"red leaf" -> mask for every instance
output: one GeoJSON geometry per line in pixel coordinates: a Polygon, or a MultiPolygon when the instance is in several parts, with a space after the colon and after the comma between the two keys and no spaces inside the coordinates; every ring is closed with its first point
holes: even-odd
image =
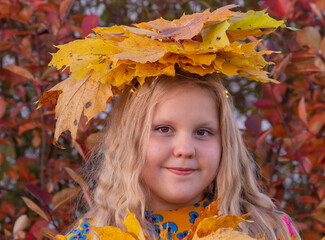
{"type": "Polygon", "coordinates": [[[311,118],[308,124],[308,128],[310,132],[314,134],[318,134],[318,133],[325,123],[325,112],[314,115],[312,118],[311,118]]]}
{"type": "Polygon", "coordinates": [[[55,5],[51,3],[47,3],[43,1],[34,1],[33,4],[34,10],[37,11],[57,12],[58,11],[58,7],[55,5]]]}
{"type": "Polygon", "coordinates": [[[18,29],[3,29],[2,32],[2,39],[3,41],[7,41],[11,36],[16,35],[14,34],[18,32],[18,29]]]}
{"type": "Polygon", "coordinates": [[[319,68],[319,66],[322,61],[320,58],[315,56],[316,57],[312,58],[301,61],[292,62],[292,63],[288,65],[287,70],[289,72],[296,74],[303,75],[305,74],[318,73],[323,71],[319,68]]]}
{"type": "Polygon", "coordinates": [[[15,206],[11,203],[7,201],[2,201],[0,207],[0,219],[2,219],[4,217],[13,216],[15,213],[15,206]]]}
{"type": "Polygon", "coordinates": [[[83,19],[82,24],[83,35],[86,36],[90,33],[91,33],[92,29],[96,27],[97,26],[99,22],[99,18],[98,16],[93,14],[94,15],[89,15],[87,16],[83,19]]]}
{"type": "Polygon", "coordinates": [[[60,12],[60,17],[61,21],[63,21],[67,11],[70,5],[72,0],[63,0],[60,5],[59,14],[60,12]]]}
{"type": "Polygon", "coordinates": [[[18,175],[16,169],[12,168],[13,167],[8,167],[6,170],[6,175],[13,180],[14,180],[16,181],[18,177],[18,175]]]}
{"type": "Polygon", "coordinates": [[[273,89],[272,87],[273,93],[273,98],[278,102],[282,101],[281,100],[281,92],[283,88],[283,87],[277,84],[273,84],[273,89]]]}
{"type": "Polygon", "coordinates": [[[28,168],[23,162],[19,161],[17,161],[17,164],[16,162],[18,168],[19,176],[20,180],[28,182],[35,180],[35,178],[30,172],[28,168]]]}
{"type": "Polygon", "coordinates": [[[19,126],[18,133],[20,135],[26,131],[36,128],[38,125],[38,123],[28,122],[27,123],[19,126]]]}
{"type": "Polygon", "coordinates": [[[271,133],[273,135],[271,136],[277,137],[281,137],[286,136],[287,132],[286,131],[281,124],[278,124],[274,126],[271,133]]]}
{"type": "Polygon", "coordinates": [[[308,157],[302,157],[301,160],[303,162],[299,162],[299,166],[298,166],[300,173],[304,173],[302,174],[306,173],[309,174],[311,171],[312,167],[312,163],[308,157]]]}
{"type": "Polygon", "coordinates": [[[15,65],[8,65],[3,68],[5,69],[16,74],[26,78],[29,79],[34,79],[33,75],[27,70],[19,66],[15,65]]]}
{"type": "Polygon", "coordinates": [[[311,26],[307,26],[309,27],[305,27],[301,30],[296,33],[296,38],[297,42],[302,48],[305,47],[319,49],[320,46],[321,36],[318,30],[315,28],[311,26]]]}
{"type": "Polygon", "coordinates": [[[32,226],[29,232],[31,234],[34,236],[35,236],[35,238],[39,240],[43,239],[43,234],[39,229],[43,227],[48,227],[48,223],[44,220],[39,220],[35,222],[32,226]]]}
{"type": "Polygon", "coordinates": [[[271,130],[267,130],[269,131],[266,131],[259,136],[256,142],[256,147],[258,148],[263,144],[266,142],[266,137],[270,134],[271,130]]]}
{"type": "Polygon", "coordinates": [[[281,18],[283,18],[290,10],[292,8],[290,0],[265,0],[263,6],[263,8],[269,8],[268,11],[271,15],[281,18]]]}
{"type": "Polygon", "coordinates": [[[298,111],[299,117],[301,121],[306,125],[304,126],[308,126],[307,117],[305,104],[305,100],[303,96],[299,102],[298,109],[298,111]]]}
{"type": "Polygon", "coordinates": [[[52,127],[44,124],[32,122],[26,122],[28,123],[19,126],[18,133],[20,135],[24,133],[24,132],[32,129],[39,128],[50,131],[54,132],[56,130],[52,127]]]}
{"type": "Polygon", "coordinates": [[[20,104],[16,107],[14,109],[10,114],[11,119],[12,118],[15,118],[16,116],[20,111],[23,107],[27,105],[27,103],[22,103],[20,104]]]}
{"type": "Polygon", "coordinates": [[[283,114],[282,110],[280,108],[279,111],[275,109],[273,109],[267,114],[267,118],[272,125],[276,125],[280,123],[281,117],[283,114]]]}
{"type": "Polygon", "coordinates": [[[5,100],[1,95],[0,97],[0,120],[2,118],[5,113],[6,109],[6,104],[5,100]]]}
{"type": "Polygon", "coordinates": [[[16,43],[9,42],[5,42],[1,41],[0,44],[0,52],[3,51],[5,51],[16,45],[16,43]]]}
{"type": "MultiPolygon", "coordinates": [[[[290,62],[292,57],[292,53],[288,53],[290,54],[283,56],[283,58],[279,60],[276,64],[273,76],[274,79],[278,79],[278,77],[279,77],[281,73],[283,73],[290,62]]],[[[274,85],[277,86],[279,85],[274,85]]]]}
{"type": "Polygon", "coordinates": [[[39,200],[43,203],[44,207],[45,206],[50,202],[51,198],[51,196],[47,191],[40,188],[36,185],[32,184],[27,184],[23,185],[25,186],[27,190],[39,200]]]}
{"type": "Polygon", "coordinates": [[[258,115],[254,114],[250,116],[246,119],[245,124],[246,128],[253,131],[258,134],[261,130],[261,117],[258,115]]]}
{"type": "Polygon", "coordinates": [[[298,0],[298,3],[304,10],[309,11],[310,11],[310,3],[315,1],[307,0],[298,0]]]}
{"type": "Polygon", "coordinates": [[[16,19],[26,24],[28,24],[30,20],[33,13],[33,9],[32,6],[28,6],[30,7],[25,7],[20,11],[18,15],[20,16],[18,17],[20,18],[16,19]]]}
{"type": "Polygon", "coordinates": [[[314,58],[317,53],[317,51],[315,52],[316,51],[312,51],[309,49],[307,50],[299,50],[295,51],[292,53],[292,57],[291,61],[293,62],[305,60],[305,59],[314,58]]]}
{"type": "Polygon", "coordinates": [[[275,103],[274,105],[273,101],[266,99],[260,99],[256,101],[253,105],[258,108],[271,108],[275,106],[275,103]]]}
{"type": "Polygon", "coordinates": [[[38,240],[34,235],[30,233],[26,233],[25,238],[25,240],[38,240]]]}
{"type": "Polygon", "coordinates": [[[299,197],[298,200],[299,201],[303,203],[316,203],[317,201],[317,199],[314,199],[316,198],[308,195],[303,195],[299,197]]]}
{"type": "Polygon", "coordinates": [[[26,92],[26,90],[24,86],[22,85],[18,85],[16,89],[15,90],[15,94],[16,96],[21,98],[25,100],[26,92]]]}

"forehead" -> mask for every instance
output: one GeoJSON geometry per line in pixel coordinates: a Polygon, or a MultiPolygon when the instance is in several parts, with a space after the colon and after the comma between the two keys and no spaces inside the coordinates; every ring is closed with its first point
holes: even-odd
{"type": "Polygon", "coordinates": [[[157,105],[155,107],[153,114],[153,119],[162,118],[166,119],[169,118],[189,118],[193,120],[204,119],[216,120],[217,114],[218,116],[216,99],[211,91],[207,89],[197,85],[188,84],[183,86],[177,86],[165,92],[160,98],[157,105]]]}
{"type": "Polygon", "coordinates": [[[158,101],[158,104],[168,100],[182,96],[184,98],[188,97],[190,101],[195,95],[195,97],[202,98],[209,98],[216,103],[216,98],[212,90],[209,90],[208,88],[192,83],[186,83],[184,84],[171,86],[164,89],[158,101]]]}

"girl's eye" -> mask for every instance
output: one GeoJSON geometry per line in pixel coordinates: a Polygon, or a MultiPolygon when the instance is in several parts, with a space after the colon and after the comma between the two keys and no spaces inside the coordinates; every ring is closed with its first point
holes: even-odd
{"type": "Polygon", "coordinates": [[[170,133],[171,131],[171,129],[169,127],[165,126],[161,127],[157,127],[159,128],[155,129],[162,133],[170,133]]]}
{"type": "Polygon", "coordinates": [[[196,134],[199,136],[209,136],[207,135],[211,134],[211,132],[205,129],[200,129],[196,131],[196,134]]]}

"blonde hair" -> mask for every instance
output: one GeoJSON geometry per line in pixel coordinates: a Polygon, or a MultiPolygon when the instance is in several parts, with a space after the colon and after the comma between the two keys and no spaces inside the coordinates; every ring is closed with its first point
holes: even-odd
{"type": "Polygon", "coordinates": [[[255,223],[243,222],[240,226],[242,231],[247,232],[253,237],[260,233],[265,233],[266,239],[277,240],[272,227],[276,227],[278,235],[282,235],[282,239],[290,239],[289,233],[280,217],[275,212],[276,208],[271,199],[259,190],[252,168],[253,163],[247,151],[233,116],[231,100],[227,97],[225,88],[215,74],[202,77],[193,74],[181,73],[174,77],[164,76],[147,79],[145,84],[135,92],[131,87],[126,87],[114,104],[107,121],[107,126],[105,130],[105,135],[96,151],[95,159],[99,161],[97,171],[97,184],[94,195],[94,206],[91,211],[96,215],[96,226],[116,226],[125,229],[122,223],[127,214],[126,209],[134,213],[141,224],[146,233],[150,235],[151,228],[144,215],[148,201],[149,192],[141,178],[141,170],[145,163],[145,156],[151,125],[152,118],[154,109],[164,94],[173,88],[191,84],[206,89],[214,95],[218,110],[222,147],[222,154],[217,176],[206,190],[207,194],[212,195],[214,199],[220,197],[219,206],[222,213],[229,215],[241,215],[251,211],[250,219],[255,223]]]}

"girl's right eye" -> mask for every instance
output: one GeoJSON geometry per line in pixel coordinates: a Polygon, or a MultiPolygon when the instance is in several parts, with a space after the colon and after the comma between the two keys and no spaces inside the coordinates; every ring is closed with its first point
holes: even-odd
{"type": "Polygon", "coordinates": [[[171,133],[172,129],[171,131],[171,128],[166,126],[161,126],[163,127],[157,127],[156,130],[162,133],[171,133]]]}

